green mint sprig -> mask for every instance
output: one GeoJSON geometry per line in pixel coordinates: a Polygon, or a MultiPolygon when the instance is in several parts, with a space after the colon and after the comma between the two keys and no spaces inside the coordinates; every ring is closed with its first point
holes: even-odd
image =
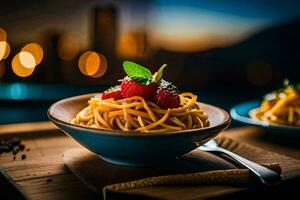
{"type": "Polygon", "coordinates": [[[158,83],[159,82],[161,81],[163,75],[163,71],[164,69],[167,65],[168,64],[163,64],[165,65],[162,65],[158,71],[153,75],[153,81],[158,83]]]}
{"type": "Polygon", "coordinates": [[[125,61],[124,60],[123,65],[124,70],[126,73],[130,78],[138,83],[146,85],[148,85],[154,82],[158,82],[157,83],[161,80],[163,73],[163,71],[166,66],[166,64],[164,64],[153,76],[150,70],[136,63],[129,61],[125,61]]]}

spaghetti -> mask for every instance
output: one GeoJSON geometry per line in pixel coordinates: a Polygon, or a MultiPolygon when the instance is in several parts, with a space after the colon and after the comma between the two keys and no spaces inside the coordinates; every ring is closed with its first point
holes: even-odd
{"type": "Polygon", "coordinates": [[[83,126],[107,130],[117,130],[138,132],[151,133],[157,133],[199,128],[208,127],[209,123],[208,117],[205,113],[199,106],[197,103],[197,96],[191,93],[183,93],[179,95],[182,107],[170,109],[162,109],[157,105],[138,96],[118,100],[108,99],[103,100],[100,98],[91,98],[88,102],[89,105],[77,114],[75,118],[72,119],[71,123],[83,126]]]}
{"type": "Polygon", "coordinates": [[[262,102],[260,107],[255,109],[251,110],[249,114],[252,118],[259,120],[264,121],[270,124],[277,124],[295,126],[300,127],[300,95],[298,90],[291,86],[287,86],[280,92],[275,92],[268,95],[262,102]]]}

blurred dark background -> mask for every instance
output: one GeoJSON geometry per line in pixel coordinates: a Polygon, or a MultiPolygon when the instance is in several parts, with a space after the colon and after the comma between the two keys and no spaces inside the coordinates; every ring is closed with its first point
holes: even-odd
{"type": "Polygon", "coordinates": [[[296,82],[300,80],[300,1],[288,0],[254,0],[250,1],[236,0],[173,0],[148,0],[144,1],[132,0],[115,1],[103,0],[31,0],[23,1],[1,1],[0,12],[0,124],[18,122],[47,120],[46,112],[51,103],[62,98],[79,94],[103,91],[107,86],[116,84],[117,80],[125,76],[122,67],[123,60],[131,60],[141,64],[155,71],[164,63],[168,64],[164,77],[178,85],[181,90],[194,92],[199,95],[199,100],[220,106],[227,110],[235,104],[241,101],[260,98],[265,93],[280,87],[284,77],[296,82]]]}

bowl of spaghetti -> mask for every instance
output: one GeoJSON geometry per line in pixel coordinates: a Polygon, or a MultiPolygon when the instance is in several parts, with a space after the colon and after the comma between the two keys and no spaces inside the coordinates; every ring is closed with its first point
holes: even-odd
{"type": "Polygon", "coordinates": [[[216,136],[220,132],[228,127],[230,123],[230,117],[227,112],[217,107],[197,101],[197,95],[187,92],[179,93],[176,87],[165,81],[158,79],[154,76],[149,84],[143,84],[132,79],[124,79],[121,85],[100,93],[93,93],[69,98],[58,101],[51,106],[48,111],[48,116],[50,120],[68,135],[74,139],[84,147],[97,154],[107,161],[116,164],[134,166],[138,166],[149,165],[172,159],[189,152],[216,136]]]}
{"type": "Polygon", "coordinates": [[[300,85],[296,84],[293,85],[288,83],[285,83],[283,88],[279,89],[268,94],[264,96],[262,101],[253,101],[245,102],[235,106],[231,110],[231,114],[232,118],[245,123],[254,125],[266,128],[272,131],[272,132],[288,134],[296,136],[299,135],[300,127],[300,85]]]}

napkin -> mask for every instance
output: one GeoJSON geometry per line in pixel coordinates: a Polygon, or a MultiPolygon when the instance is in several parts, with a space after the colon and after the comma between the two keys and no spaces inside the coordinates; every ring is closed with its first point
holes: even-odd
{"type": "MultiPolygon", "coordinates": [[[[213,170],[213,171],[179,174],[168,175],[162,176],[150,177],[137,180],[105,186],[103,190],[104,199],[115,199],[118,195],[120,199],[121,198],[126,198],[121,196],[120,195],[142,196],[147,197],[160,198],[164,197],[164,193],[169,192],[166,188],[161,186],[187,186],[222,185],[239,185],[252,184],[258,181],[248,169],[229,169],[227,170],[213,170]],[[160,186],[161,190],[157,187],[155,193],[151,192],[151,187],[156,187],[154,186],[160,186]]],[[[265,166],[272,170],[276,171],[277,173],[281,173],[281,167],[277,164],[270,164],[265,166]]],[[[172,196],[172,190],[176,190],[176,188],[172,188],[170,187],[168,199],[175,199],[179,197],[176,192],[172,196]]]]}

